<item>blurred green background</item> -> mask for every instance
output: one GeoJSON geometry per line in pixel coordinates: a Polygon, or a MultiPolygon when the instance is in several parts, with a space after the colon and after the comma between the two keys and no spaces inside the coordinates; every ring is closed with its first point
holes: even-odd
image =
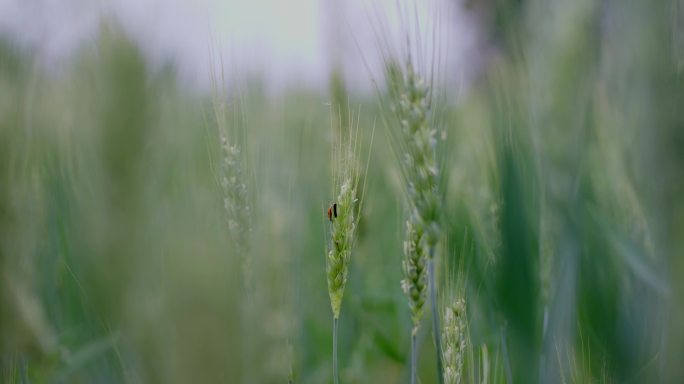
{"type": "MultiPolygon", "coordinates": [[[[138,47],[114,26],[105,23],[94,47],[83,49],[66,73],[56,77],[35,67],[31,52],[17,50],[10,42],[0,42],[0,383],[323,383],[332,381],[332,321],[325,277],[326,210],[332,198],[330,154],[335,134],[348,128],[348,113],[359,113],[362,153],[371,152],[357,248],[354,252],[340,320],[340,362],[342,383],[408,383],[410,322],[406,299],[400,288],[405,204],[398,164],[383,118],[384,95],[349,94],[339,74],[332,76],[329,94],[294,88],[275,96],[267,93],[258,78],[240,79],[239,86],[205,95],[179,88],[173,68],[151,72],[138,47]],[[240,150],[231,164],[245,190],[242,220],[233,223],[223,206],[221,134],[240,150]],[[370,136],[374,125],[377,132],[371,149],[370,136]]],[[[449,88],[435,110],[441,122],[445,236],[438,261],[443,301],[457,285],[467,300],[470,343],[464,382],[684,383],[684,5],[679,1],[556,0],[472,1],[465,4],[487,32],[493,52],[466,93],[449,88]]],[[[423,321],[419,373],[422,383],[437,382],[429,322],[423,321]]]]}

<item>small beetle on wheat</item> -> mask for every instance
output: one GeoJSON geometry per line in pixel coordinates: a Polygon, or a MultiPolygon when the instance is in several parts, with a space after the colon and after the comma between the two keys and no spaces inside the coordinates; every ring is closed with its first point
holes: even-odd
{"type": "Polygon", "coordinates": [[[337,218],[337,205],[338,204],[334,203],[328,208],[327,215],[328,219],[332,222],[333,218],[337,218]]]}

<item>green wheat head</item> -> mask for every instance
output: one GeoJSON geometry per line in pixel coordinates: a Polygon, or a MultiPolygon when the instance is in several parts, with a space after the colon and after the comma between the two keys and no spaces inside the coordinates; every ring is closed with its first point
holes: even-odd
{"type": "Polygon", "coordinates": [[[423,309],[427,296],[428,280],[426,259],[424,250],[421,245],[422,234],[417,231],[413,222],[410,218],[406,223],[406,239],[404,243],[404,255],[403,266],[404,278],[401,282],[402,288],[404,292],[408,297],[414,334],[418,330],[423,313],[423,309]]]}
{"type": "Polygon", "coordinates": [[[359,208],[358,190],[360,171],[356,156],[356,143],[355,130],[350,130],[350,136],[341,138],[340,142],[333,151],[333,192],[336,196],[334,202],[336,206],[330,220],[330,239],[327,252],[326,265],[327,284],[334,318],[338,319],[347,278],[352,249],[354,245],[358,218],[358,206],[359,208]]]}
{"type": "Polygon", "coordinates": [[[226,102],[227,96],[224,89],[220,85],[223,80],[223,70],[215,68],[212,63],[211,77],[213,90],[212,101],[213,112],[216,126],[220,140],[220,165],[218,171],[218,180],[222,190],[225,220],[228,228],[228,235],[236,255],[242,259],[243,268],[247,274],[251,273],[247,255],[248,251],[249,235],[252,225],[252,217],[250,199],[245,171],[246,167],[245,157],[241,150],[240,140],[237,139],[239,131],[244,128],[244,122],[237,120],[229,124],[228,104],[226,102]]]}
{"type": "Polygon", "coordinates": [[[243,171],[244,167],[243,157],[239,146],[231,143],[223,132],[226,128],[226,120],[223,105],[215,106],[215,111],[220,132],[221,148],[221,159],[219,171],[219,182],[222,190],[224,215],[227,226],[229,239],[235,254],[240,259],[245,285],[248,291],[253,290],[253,272],[249,252],[249,237],[251,230],[251,207],[246,178],[243,171]]]}
{"type": "MultiPolygon", "coordinates": [[[[247,193],[247,189],[242,170],[240,148],[236,145],[231,145],[225,136],[221,137],[221,151],[222,155],[221,172],[221,186],[223,191],[225,216],[228,227],[232,238],[245,240],[245,235],[249,232],[250,224],[250,207],[247,193]]],[[[235,246],[244,247],[243,241],[237,241],[235,246]]]]}
{"type": "Polygon", "coordinates": [[[441,202],[438,186],[439,169],[437,162],[437,144],[436,131],[430,124],[430,88],[409,61],[404,68],[394,65],[388,66],[388,77],[394,101],[392,109],[399,123],[400,131],[395,135],[397,148],[403,161],[401,169],[405,180],[409,206],[409,215],[406,226],[406,239],[404,245],[404,252],[402,288],[407,295],[415,332],[419,326],[427,293],[427,259],[433,257],[440,234],[439,213],[441,202]]]}
{"type": "Polygon", "coordinates": [[[464,299],[458,299],[452,304],[446,306],[443,316],[442,341],[443,339],[442,354],[444,365],[444,382],[448,384],[459,384],[463,376],[463,364],[468,340],[466,320],[466,307],[464,299]]]}
{"type": "Polygon", "coordinates": [[[437,159],[437,131],[431,126],[430,117],[430,88],[421,75],[415,71],[413,66],[409,61],[403,73],[397,73],[398,69],[390,69],[390,81],[394,91],[395,101],[392,108],[400,124],[399,146],[402,151],[402,170],[406,179],[411,219],[416,232],[420,234],[420,242],[427,257],[432,257],[441,232],[439,221],[439,215],[441,204],[441,200],[438,188],[439,170],[437,159]]]}

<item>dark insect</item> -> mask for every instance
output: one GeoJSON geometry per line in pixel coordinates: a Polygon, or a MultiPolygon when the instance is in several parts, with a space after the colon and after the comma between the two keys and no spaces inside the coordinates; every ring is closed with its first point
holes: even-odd
{"type": "Polygon", "coordinates": [[[329,220],[332,221],[333,217],[337,218],[337,205],[338,204],[334,203],[328,208],[327,215],[329,220]]]}

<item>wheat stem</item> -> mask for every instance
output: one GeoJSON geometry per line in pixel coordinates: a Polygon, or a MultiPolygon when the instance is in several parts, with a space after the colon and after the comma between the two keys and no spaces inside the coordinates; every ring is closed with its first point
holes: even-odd
{"type": "Polygon", "coordinates": [[[417,384],[417,351],[417,339],[418,327],[414,326],[412,330],[411,339],[411,384],[417,384]]]}
{"type": "Polygon", "coordinates": [[[428,261],[428,278],[429,294],[431,305],[433,325],[433,333],[435,346],[437,353],[437,357],[436,359],[437,363],[438,379],[440,384],[444,384],[443,373],[443,367],[441,342],[439,320],[439,314],[436,296],[436,283],[434,262],[435,263],[434,257],[430,257],[428,261]]]}
{"type": "Polygon", "coordinates": [[[436,349],[438,376],[442,384],[442,365],[439,320],[436,295],[434,261],[435,248],[442,234],[439,216],[442,208],[442,198],[439,188],[440,169],[437,159],[437,131],[431,123],[431,89],[409,60],[404,67],[398,66],[389,66],[388,73],[393,99],[392,111],[396,114],[399,127],[397,141],[402,157],[402,170],[406,184],[409,207],[405,247],[404,271],[405,277],[402,281],[402,286],[408,297],[414,326],[419,326],[422,315],[423,305],[429,290],[433,316],[434,340],[436,349]]]}
{"type": "Polygon", "coordinates": [[[333,376],[334,384],[339,384],[339,378],[338,355],[338,318],[334,316],[333,321],[333,376]]]}

